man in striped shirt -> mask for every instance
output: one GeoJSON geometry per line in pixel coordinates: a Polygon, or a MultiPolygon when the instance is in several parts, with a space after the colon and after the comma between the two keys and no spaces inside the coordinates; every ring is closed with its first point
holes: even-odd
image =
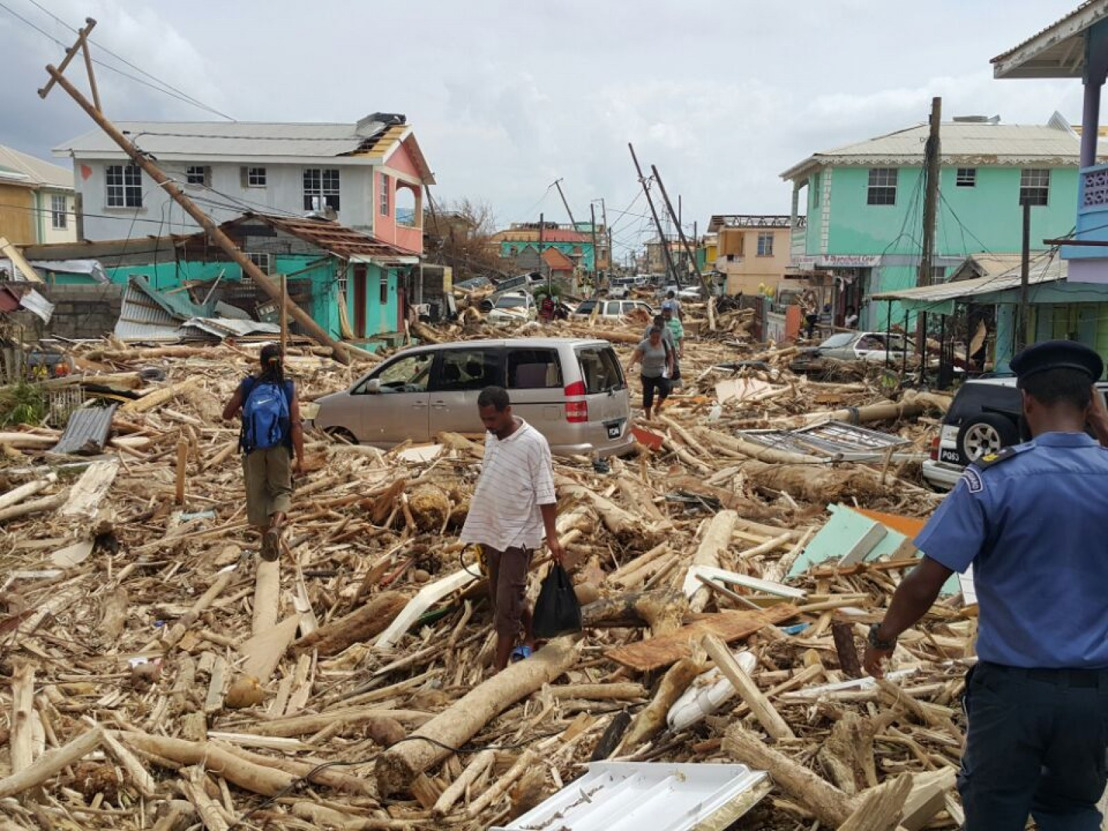
{"type": "Polygon", "coordinates": [[[555,528],[556,502],[550,449],[545,437],[521,419],[513,415],[507,390],[491,385],[481,392],[477,401],[480,417],[487,431],[482,469],[460,538],[463,544],[479,544],[483,547],[489,574],[489,595],[494,614],[494,627],[497,634],[496,670],[504,669],[513,654],[525,658],[534,647],[531,610],[526,606],[525,591],[532,552],[542,545],[544,529],[548,548],[556,562],[561,562],[563,551],[555,528]],[[515,649],[522,630],[524,647],[515,649]]]}

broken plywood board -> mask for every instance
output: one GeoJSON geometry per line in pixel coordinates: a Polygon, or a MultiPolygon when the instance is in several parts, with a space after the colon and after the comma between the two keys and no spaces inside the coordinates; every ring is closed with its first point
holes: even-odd
{"type": "Polygon", "coordinates": [[[782,603],[759,611],[731,611],[709,615],[667,635],[608,650],[606,656],[626,667],[643,672],[667,666],[692,654],[694,648],[706,634],[713,634],[728,643],[747,637],[768,625],[774,625],[795,616],[794,605],[782,603]]]}
{"type": "Polygon", "coordinates": [[[300,614],[292,614],[270,629],[253,636],[242,644],[239,651],[246,658],[241,668],[245,674],[257,678],[260,683],[265,684],[275,669],[294,638],[300,619],[300,614]]]}
{"type": "Polygon", "coordinates": [[[93,518],[102,500],[109,490],[118,470],[118,462],[114,460],[105,460],[92,463],[73,486],[66,502],[60,510],[60,516],[93,518]]]}

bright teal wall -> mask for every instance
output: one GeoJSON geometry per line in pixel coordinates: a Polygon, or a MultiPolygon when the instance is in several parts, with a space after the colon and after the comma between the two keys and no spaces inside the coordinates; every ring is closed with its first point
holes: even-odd
{"type": "MultiPolygon", "coordinates": [[[[919,254],[923,207],[922,168],[899,168],[895,206],[867,205],[869,167],[836,167],[832,174],[828,254],[878,254],[893,252],[919,254]]],[[[982,251],[1019,252],[1022,234],[1022,209],[1019,203],[1020,167],[978,167],[976,187],[956,187],[956,167],[943,167],[940,176],[940,197],[936,235],[936,253],[941,256],[962,256],[982,251]]],[[[1073,228],[1077,201],[1078,172],[1076,167],[1052,168],[1048,205],[1032,208],[1032,249],[1045,250],[1042,239],[1063,237],[1073,228]]]]}

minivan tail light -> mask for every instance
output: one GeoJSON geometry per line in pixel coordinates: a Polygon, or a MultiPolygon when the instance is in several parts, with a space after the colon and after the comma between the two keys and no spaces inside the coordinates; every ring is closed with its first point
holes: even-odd
{"type": "MultiPolygon", "coordinates": [[[[567,400],[565,404],[566,420],[571,423],[580,423],[588,421],[588,402],[583,400],[577,401],[567,400]]],[[[585,396],[587,392],[584,382],[579,380],[565,386],[564,393],[567,397],[576,396],[585,396]]]]}
{"type": "Polygon", "coordinates": [[[939,436],[935,436],[931,441],[930,446],[930,459],[933,461],[938,461],[939,456],[940,438],[939,436]]]}

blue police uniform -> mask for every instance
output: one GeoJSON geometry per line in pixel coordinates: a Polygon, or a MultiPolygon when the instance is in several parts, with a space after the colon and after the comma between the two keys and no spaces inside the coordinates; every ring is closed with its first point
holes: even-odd
{"type": "MultiPolygon", "coordinates": [[[[1108,780],[1108,465],[1108,451],[1084,433],[1051,432],[971,466],[913,543],[930,559],[961,573],[972,564],[979,605],[978,662],[967,678],[965,702],[969,728],[958,784],[966,813],[966,830],[1022,831],[1030,812],[1043,831],[1094,831],[1102,826],[1096,806],[1108,780]]],[[[1100,359],[1095,368],[1089,362],[1090,381],[1100,375],[1100,359]]],[[[1047,346],[1032,347],[1056,359],[1047,346]]]]}

